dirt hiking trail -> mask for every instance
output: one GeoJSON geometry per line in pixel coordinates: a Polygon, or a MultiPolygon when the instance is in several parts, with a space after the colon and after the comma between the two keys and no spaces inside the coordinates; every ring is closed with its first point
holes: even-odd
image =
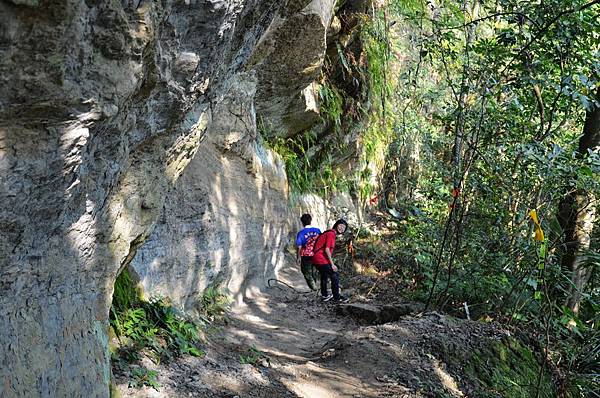
{"type": "MultiPolygon", "coordinates": [[[[318,292],[300,295],[281,283],[246,299],[230,311],[228,324],[208,333],[205,358],[185,357],[169,363],[157,365],[145,358],[140,365],[158,372],[157,380],[160,385],[157,389],[146,386],[140,389],[128,388],[128,379],[117,377],[118,387],[122,397],[239,397],[290,397],[323,398],[354,397],[459,397],[468,396],[448,370],[444,358],[469,349],[470,342],[484,338],[501,339],[503,334],[488,325],[472,322],[459,322],[435,313],[420,315],[406,315],[397,321],[378,325],[362,326],[349,315],[340,315],[343,304],[322,303],[318,292]]],[[[308,291],[301,273],[292,264],[278,275],[279,279],[301,291],[308,291]]],[[[454,368],[452,374],[460,373],[460,369],[454,368]]],[[[352,295],[352,290],[345,290],[344,294],[352,295]]]]}

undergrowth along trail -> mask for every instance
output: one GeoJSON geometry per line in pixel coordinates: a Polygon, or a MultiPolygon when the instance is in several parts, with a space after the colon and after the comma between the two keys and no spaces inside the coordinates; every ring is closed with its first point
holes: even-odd
{"type": "MultiPolygon", "coordinates": [[[[120,381],[119,389],[123,397],[301,397],[453,397],[474,396],[497,397],[520,397],[535,396],[531,390],[539,367],[536,357],[509,332],[496,325],[458,319],[435,313],[405,315],[395,322],[377,325],[363,325],[357,320],[340,312],[338,305],[321,303],[317,294],[301,295],[282,285],[245,298],[243,304],[232,308],[227,325],[208,334],[205,357],[184,357],[159,365],[145,361],[144,366],[157,373],[156,380],[158,387],[128,388],[125,380],[120,381]]],[[[277,277],[302,291],[304,282],[301,273],[291,264],[277,277]]],[[[552,397],[554,392],[549,378],[545,372],[540,397],[552,397]]],[[[352,289],[345,289],[345,293],[352,293],[352,289]]]]}

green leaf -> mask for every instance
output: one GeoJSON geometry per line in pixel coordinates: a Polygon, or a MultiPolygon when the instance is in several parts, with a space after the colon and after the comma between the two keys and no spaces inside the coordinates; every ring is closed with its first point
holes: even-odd
{"type": "Polygon", "coordinates": [[[594,174],[593,170],[588,166],[582,166],[579,170],[580,173],[590,177],[592,177],[594,174]]]}
{"type": "Polygon", "coordinates": [[[534,290],[536,290],[538,286],[538,283],[536,279],[532,278],[528,278],[527,283],[527,285],[531,286],[534,290]]]}

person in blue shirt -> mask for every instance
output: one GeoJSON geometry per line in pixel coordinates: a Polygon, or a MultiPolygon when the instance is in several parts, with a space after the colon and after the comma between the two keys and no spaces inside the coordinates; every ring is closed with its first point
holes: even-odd
{"type": "Polygon", "coordinates": [[[317,271],[312,262],[314,243],[321,232],[319,228],[311,226],[312,218],[310,214],[303,214],[300,219],[303,225],[303,229],[299,231],[296,238],[297,254],[296,260],[308,285],[311,290],[317,290],[316,277],[317,271]]]}

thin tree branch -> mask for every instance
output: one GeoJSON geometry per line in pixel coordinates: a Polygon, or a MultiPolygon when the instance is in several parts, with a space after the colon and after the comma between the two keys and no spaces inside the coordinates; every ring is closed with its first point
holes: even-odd
{"type": "Polygon", "coordinates": [[[515,60],[525,53],[529,47],[547,33],[548,29],[558,21],[562,17],[569,14],[582,11],[596,4],[600,4],[600,0],[594,0],[578,8],[573,8],[563,11],[558,14],[553,18],[545,25],[541,29],[526,45],[522,47],[520,51],[510,60],[500,73],[501,76],[515,60]]]}
{"type": "Polygon", "coordinates": [[[539,24],[527,15],[523,13],[519,12],[500,12],[492,14],[470,21],[462,25],[453,26],[439,29],[442,30],[452,30],[461,29],[470,25],[476,24],[480,22],[500,16],[514,15],[519,16],[527,20],[533,24],[536,28],[540,28],[539,24]]]}

